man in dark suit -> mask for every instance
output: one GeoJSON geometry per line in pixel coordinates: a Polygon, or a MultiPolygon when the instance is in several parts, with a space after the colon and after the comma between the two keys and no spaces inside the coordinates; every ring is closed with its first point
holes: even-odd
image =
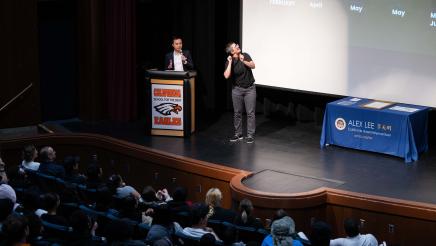
{"type": "Polygon", "coordinates": [[[39,155],[41,159],[40,167],[38,168],[39,172],[61,178],[65,178],[65,170],[63,166],[55,162],[56,157],[56,153],[52,147],[46,146],[41,149],[39,155]]]}
{"type": "Polygon", "coordinates": [[[186,71],[194,69],[194,66],[192,58],[190,53],[189,50],[182,50],[183,42],[182,44],[182,39],[179,37],[175,36],[174,38],[173,36],[172,46],[174,50],[173,51],[166,54],[165,59],[165,65],[164,69],[167,70],[182,71],[186,71]]]}

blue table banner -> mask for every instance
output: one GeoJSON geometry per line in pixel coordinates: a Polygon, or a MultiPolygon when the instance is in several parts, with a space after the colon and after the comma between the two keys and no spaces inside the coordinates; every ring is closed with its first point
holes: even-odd
{"type": "Polygon", "coordinates": [[[382,153],[397,156],[405,159],[405,162],[410,162],[418,160],[419,154],[428,150],[427,124],[429,107],[398,103],[392,104],[381,109],[368,108],[363,106],[375,100],[348,97],[327,104],[326,110],[324,116],[321,138],[320,142],[321,148],[329,144],[345,147],[382,153]]]}

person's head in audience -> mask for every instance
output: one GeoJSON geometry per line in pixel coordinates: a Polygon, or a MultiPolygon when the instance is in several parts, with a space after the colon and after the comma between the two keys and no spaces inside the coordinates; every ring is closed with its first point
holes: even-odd
{"type": "Polygon", "coordinates": [[[87,173],[86,171],[87,177],[87,181],[90,182],[101,182],[102,170],[103,169],[96,165],[89,165],[87,168],[87,173]]]}
{"type": "Polygon", "coordinates": [[[330,246],[331,229],[329,225],[323,221],[315,221],[311,226],[311,232],[309,236],[310,241],[312,246],[330,246]]]}
{"type": "Polygon", "coordinates": [[[201,203],[197,203],[196,205],[195,203],[192,209],[192,221],[193,227],[204,228],[207,226],[208,217],[209,209],[206,205],[201,203]]]}
{"type": "Polygon", "coordinates": [[[239,208],[241,219],[244,222],[242,223],[247,223],[248,219],[248,218],[251,214],[253,210],[253,206],[251,201],[247,199],[242,199],[239,205],[239,208]]]}
{"type": "Polygon", "coordinates": [[[359,234],[360,226],[360,221],[356,220],[358,219],[350,218],[348,218],[344,220],[344,228],[347,236],[352,238],[353,237],[357,236],[359,234]]]}
{"type": "Polygon", "coordinates": [[[271,229],[271,233],[274,245],[287,246],[287,245],[291,246],[293,240],[291,236],[295,231],[295,224],[293,220],[293,219],[288,216],[283,217],[283,218],[276,220],[272,223],[271,229]]]}
{"type": "Polygon", "coordinates": [[[78,156],[67,156],[66,158],[65,156],[64,163],[65,173],[67,177],[70,177],[78,173],[79,169],[80,157],[78,156]]]}
{"type": "Polygon", "coordinates": [[[108,209],[109,209],[113,199],[113,195],[111,191],[110,191],[108,187],[103,187],[97,190],[97,192],[96,197],[97,195],[96,204],[96,209],[99,211],[105,211],[108,209]]]}
{"type": "Polygon", "coordinates": [[[286,216],[288,216],[288,214],[284,209],[280,209],[276,211],[274,215],[274,217],[272,221],[278,220],[286,216]]]}
{"type": "Polygon", "coordinates": [[[44,194],[42,199],[43,199],[44,208],[47,210],[48,214],[52,215],[56,215],[57,211],[58,206],[59,208],[60,202],[60,198],[58,194],[54,193],[48,193],[44,194]]]}
{"type": "Polygon", "coordinates": [[[6,238],[5,243],[5,245],[19,245],[25,243],[26,243],[28,235],[29,235],[29,229],[28,222],[26,218],[26,217],[19,215],[13,214],[7,217],[7,218],[3,223],[2,230],[4,233],[6,238]]]}
{"type": "Polygon", "coordinates": [[[49,146],[44,146],[40,151],[39,155],[41,159],[42,162],[54,162],[56,158],[56,153],[53,148],[49,146]]]}
{"type": "Polygon", "coordinates": [[[153,224],[158,224],[167,227],[171,226],[173,221],[172,215],[167,205],[161,205],[163,206],[159,206],[153,209],[154,210],[153,219],[153,224]]]}
{"type": "Polygon", "coordinates": [[[22,153],[22,157],[25,162],[31,162],[35,160],[38,156],[38,152],[34,145],[26,145],[23,149],[22,153]]]}
{"type": "Polygon", "coordinates": [[[9,199],[15,204],[17,199],[15,191],[9,184],[1,183],[0,181],[0,199],[9,199]]]}
{"type": "Polygon", "coordinates": [[[222,195],[221,191],[217,188],[210,188],[206,194],[206,198],[205,201],[207,205],[213,207],[217,207],[221,206],[222,195]]]}
{"type": "Polygon", "coordinates": [[[13,212],[14,204],[11,199],[5,198],[4,199],[0,199],[0,222],[3,221],[13,212]]]}
{"type": "Polygon", "coordinates": [[[143,190],[141,195],[142,199],[146,202],[152,202],[157,201],[156,192],[156,191],[153,187],[149,186],[145,186],[143,190]]]}
{"type": "Polygon", "coordinates": [[[37,209],[41,207],[41,202],[39,193],[32,189],[29,189],[25,191],[22,199],[22,205],[24,208],[24,210],[32,213],[36,211],[37,209]]]}
{"type": "Polygon", "coordinates": [[[13,167],[9,167],[7,172],[8,182],[11,186],[17,185],[18,186],[25,183],[26,178],[26,174],[22,171],[21,170],[19,166],[11,166],[13,167]]]}
{"type": "Polygon", "coordinates": [[[179,186],[174,190],[172,197],[174,202],[185,202],[187,198],[187,192],[186,188],[179,186]]]}
{"type": "Polygon", "coordinates": [[[121,208],[121,212],[126,213],[128,213],[137,209],[138,207],[138,199],[133,195],[129,195],[121,199],[120,206],[121,204],[120,210],[121,208]]]}
{"type": "Polygon", "coordinates": [[[203,235],[200,239],[200,246],[211,246],[215,245],[216,239],[214,235],[210,233],[207,233],[203,235]]]}
{"type": "Polygon", "coordinates": [[[70,219],[70,224],[73,229],[74,232],[78,234],[85,235],[89,235],[92,227],[91,221],[87,214],[80,210],[76,210],[71,214],[70,219]]]}
{"type": "Polygon", "coordinates": [[[120,187],[124,186],[125,182],[124,184],[122,177],[120,175],[116,174],[109,176],[108,185],[109,187],[115,190],[120,187]]]}
{"type": "Polygon", "coordinates": [[[131,240],[133,236],[134,232],[134,230],[133,226],[124,219],[120,219],[122,220],[112,220],[106,225],[105,230],[105,234],[108,240],[109,245],[113,242],[131,240]]]}

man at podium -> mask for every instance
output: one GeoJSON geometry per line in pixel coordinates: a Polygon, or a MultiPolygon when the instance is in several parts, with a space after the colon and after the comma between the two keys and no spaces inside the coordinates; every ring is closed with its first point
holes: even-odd
{"type": "Polygon", "coordinates": [[[192,58],[190,53],[189,50],[182,50],[183,43],[181,37],[175,36],[174,36],[172,40],[172,43],[173,51],[166,54],[165,59],[165,65],[164,69],[166,70],[183,71],[193,70],[194,66],[192,58]]]}

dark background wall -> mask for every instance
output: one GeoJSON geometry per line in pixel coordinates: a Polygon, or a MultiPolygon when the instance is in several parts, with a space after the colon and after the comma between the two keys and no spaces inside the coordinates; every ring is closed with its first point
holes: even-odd
{"type": "MultiPolygon", "coordinates": [[[[0,107],[32,82],[34,86],[1,114],[0,128],[30,125],[49,120],[58,120],[76,118],[86,121],[110,120],[123,121],[143,120],[147,115],[144,109],[145,101],[144,81],[145,69],[154,68],[163,68],[164,55],[171,50],[171,37],[176,34],[183,38],[184,48],[191,51],[198,74],[197,79],[197,117],[200,129],[212,124],[223,112],[231,111],[230,84],[222,76],[226,55],[223,49],[228,41],[241,42],[241,1],[229,0],[216,1],[212,0],[4,0],[0,2],[1,18],[0,33],[4,38],[0,39],[1,63],[0,79],[1,83],[0,107]]],[[[301,121],[314,121],[320,124],[326,103],[339,98],[334,96],[314,94],[303,92],[262,87],[258,86],[258,112],[290,122],[301,121]]],[[[430,141],[434,142],[435,131],[430,127],[430,141]]],[[[429,126],[434,122],[435,116],[431,111],[429,126]]]]}

